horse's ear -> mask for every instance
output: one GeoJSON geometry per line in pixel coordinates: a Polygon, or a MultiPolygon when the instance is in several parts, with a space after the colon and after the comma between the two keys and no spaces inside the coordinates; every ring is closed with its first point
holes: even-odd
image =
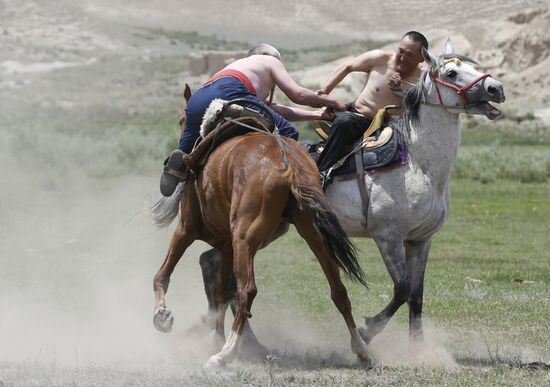
{"type": "Polygon", "coordinates": [[[450,38],[448,38],[445,44],[445,54],[454,54],[454,48],[451,42],[450,38]]]}
{"type": "Polygon", "coordinates": [[[429,52],[425,47],[422,47],[422,55],[424,59],[424,60],[430,67],[435,68],[437,67],[437,59],[432,55],[429,52]]]}
{"type": "Polygon", "coordinates": [[[186,101],[187,102],[188,102],[192,94],[190,87],[186,82],[183,93],[183,95],[186,101]]]}

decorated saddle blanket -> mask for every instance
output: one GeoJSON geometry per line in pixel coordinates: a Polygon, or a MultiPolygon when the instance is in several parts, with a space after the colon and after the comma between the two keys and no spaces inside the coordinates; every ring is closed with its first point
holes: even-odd
{"type": "MultiPolygon", "coordinates": [[[[361,147],[357,146],[357,150],[346,158],[342,165],[336,168],[331,172],[331,176],[340,176],[350,174],[356,174],[357,168],[357,161],[362,161],[363,171],[374,171],[378,169],[399,165],[404,165],[407,161],[407,152],[405,142],[401,133],[397,130],[387,126],[386,128],[377,130],[372,137],[366,139],[362,139],[363,144],[361,147]],[[357,159],[359,151],[362,159],[357,159]]],[[[315,160],[323,149],[324,141],[309,146],[309,153],[315,160]]]]}

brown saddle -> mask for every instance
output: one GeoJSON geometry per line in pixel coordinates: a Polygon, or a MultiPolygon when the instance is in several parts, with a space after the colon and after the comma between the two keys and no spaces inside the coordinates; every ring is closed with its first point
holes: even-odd
{"type": "Polygon", "coordinates": [[[258,113],[252,110],[244,109],[240,117],[233,118],[227,117],[223,118],[216,128],[210,132],[198,143],[190,154],[184,156],[184,162],[189,170],[196,176],[203,168],[210,154],[221,144],[229,139],[255,131],[271,132],[269,122],[262,116],[258,113]]]}

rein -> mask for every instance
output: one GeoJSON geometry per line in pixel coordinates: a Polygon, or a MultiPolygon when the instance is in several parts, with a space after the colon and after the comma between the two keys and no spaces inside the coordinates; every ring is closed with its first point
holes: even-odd
{"type": "Polygon", "coordinates": [[[293,150],[287,143],[282,140],[277,127],[276,126],[273,133],[263,129],[257,128],[253,126],[238,121],[228,117],[224,117],[224,120],[233,124],[241,126],[253,131],[259,132],[275,138],[280,149],[282,155],[285,168],[288,168],[289,163],[288,156],[284,148],[288,147],[292,152],[293,150]]]}
{"type": "Polygon", "coordinates": [[[487,73],[482,75],[467,85],[461,88],[453,84],[443,81],[440,77],[434,78],[432,73],[430,73],[430,78],[434,83],[437,93],[440,105],[444,105],[443,104],[441,96],[440,91],[437,85],[439,84],[455,91],[461,98],[464,103],[462,107],[466,109],[468,107],[469,103],[467,96],[465,92],[481,81],[486,78],[493,77],[487,73]]]}
{"type": "Polygon", "coordinates": [[[488,73],[483,74],[477,78],[473,81],[461,88],[460,88],[454,84],[447,82],[443,80],[439,77],[434,77],[434,73],[439,73],[439,69],[449,62],[452,62],[459,66],[463,63],[459,58],[450,58],[445,60],[441,65],[429,72],[430,78],[434,83],[440,106],[447,106],[443,104],[438,84],[448,88],[455,91],[460,98],[462,99],[463,103],[463,109],[466,110],[470,104],[467,97],[466,92],[474,86],[483,80],[487,78],[492,78],[492,75],[488,73]]]}

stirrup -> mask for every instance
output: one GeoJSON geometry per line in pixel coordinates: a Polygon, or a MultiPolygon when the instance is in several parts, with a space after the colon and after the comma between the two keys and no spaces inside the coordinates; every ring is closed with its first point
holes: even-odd
{"type": "Polygon", "coordinates": [[[332,180],[332,172],[333,168],[329,168],[328,170],[323,171],[319,173],[320,175],[321,187],[324,189],[329,185],[332,180]]]}

